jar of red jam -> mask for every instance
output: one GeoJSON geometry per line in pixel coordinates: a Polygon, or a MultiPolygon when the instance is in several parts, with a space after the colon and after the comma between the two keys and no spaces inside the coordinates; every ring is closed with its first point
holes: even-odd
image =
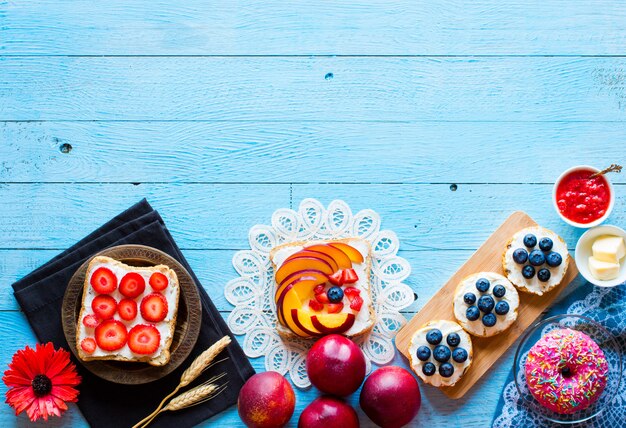
{"type": "Polygon", "coordinates": [[[588,228],[599,224],[609,216],[614,204],[614,195],[612,186],[604,174],[593,178],[590,177],[599,170],[589,166],[578,166],[566,170],[556,181],[553,192],[553,199],[556,210],[564,221],[577,227],[588,228]]]}

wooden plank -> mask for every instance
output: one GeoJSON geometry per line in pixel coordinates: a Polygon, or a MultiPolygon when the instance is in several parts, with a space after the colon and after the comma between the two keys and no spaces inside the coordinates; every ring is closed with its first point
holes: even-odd
{"type": "Polygon", "coordinates": [[[287,3],[278,1],[258,2],[225,1],[208,4],[200,0],[188,0],[183,4],[165,1],[136,0],[130,4],[122,0],[96,4],[87,0],[56,0],[53,8],[47,0],[6,1],[0,4],[0,52],[8,54],[182,55],[241,55],[344,54],[357,55],[438,54],[623,54],[623,45],[626,38],[626,9],[622,3],[609,0],[586,1],[582,0],[539,2],[484,0],[477,1],[441,0],[418,2],[407,0],[356,2],[348,0],[287,3]]]}
{"type": "MultiPolygon", "coordinates": [[[[0,152],[0,181],[85,182],[301,182],[504,183],[551,183],[563,171],[572,165],[588,163],[591,158],[598,168],[615,162],[626,140],[626,127],[611,122],[585,123],[578,122],[520,123],[452,122],[342,122],[194,122],[59,122],[0,122],[0,152]],[[538,153],[550,165],[549,169],[536,164],[538,153]],[[375,173],[363,166],[371,163],[376,159],[375,173]],[[73,149],[68,153],[62,153],[61,148],[69,143],[73,149]],[[339,162],[329,162],[330,156],[339,162]]],[[[626,174],[612,174],[613,183],[626,183],[626,174]]]]}
{"type": "MultiPolygon", "coordinates": [[[[355,212],[369,207],[381,214],[384,228],[396,231],[405,250],[447,249],[476,249],[505,218],[505,213],[523,209],[541,224],[559,233],[572,249],[583,230],[565,225],[553,209],[551,199],[552,185],[534,184],[479,184],[461,185],[453,192],[448,184],[354,184],[294,184],[290,198],[288,185],[188,184],[149,184],[136,186],[129,184],[35,184],[0,184],[0,200],[4,202],[0,215],[0,240],[2,248],[19,249],[26,248],[61,249],[66,248],[121,211],[145,196],[162,215],[179,245],[186,249],[248,249],[248,229],[256,223],[269,224],[275,209],[290,206],[290,199],[296,209],[303,198],[314,197],[327,204],[334,199],[345,199],[355,212]]],[[[626,211],[615,209],[606,223],[619,224],[626,222],[626,211]]],[[[626,196],[617,185],[616,208],[626,204],[626,196]]]]}
{"type": "Polygon", "coordinates": [[[0,64],[0,120],[154,120],[355,121],[624,121],[624,110],[626,57],[589,58],[537,57],[442,58],[352,57],[183,57],[2,57],[0,64]],[[333,79],[324,79],[328,73],[333,73],[333,79]]]}
{"type": "MultiPolygon", "coordinates": [[[[462,279],[477,272],[494,272],[504,275],[502,264],[502,255],[510,238],[519,230],[538,225],[535,221],[522,211],[517,211],[510,215],[505,221],[442,287],[428,302],[423,309],[410,320],[397,335],[395,341],[397,349],[410,359],[409,350],[412,335],[425,324],[433,320],[440,319],[456,321],[452,302],[456,288],[462,279]]],[[[517,320],[510,328],[496,336],[485,338],[472,336],[473,362],[467,372],[454,386],[441,388],[448,397],[455,399],[463,397],[475,384],[500,358],[517,340],[522,334],[550,305],[578,274],[574,259],[570,257],[567,271],[561,283],[548,293],[540,296],[519,292],[520,301],[517,320]]]]}
{"type": "MultiPolygon", "coordinates": [[[[496,367],[478,383],[474,391],[462,399],[455,401],[455,412],[447,414],[446,418],[441,418],[442,408],[449,408],[450,401],[438,389],[422,387],[422,405],[420,413],[410,426],[429,426],[435,428],[446,428],[453,424],[473,428],[481,428],[489,424],[503,384],[512,364],[513,352],[509,352],[496,367]]],[[[13,311],[0,311],[0,333],[4,339],[0,343],[0,367],[5,367],[10,361],[13,353],[27,345],[34,346],[36,340],[22,313],[13,311]]],[[[238,417],[236,407],[233,407],[198,426],[203,427],[216,426],[241,427],[241,422],[238,417]]],[[[318,391],[312,388],[305,391],[296,390],[296,409],[288,427],[297,427],[297,417],[310,402],[319,395],[318,391]]],[[[85,427],[87,426],[75,405],[71,405],[69,412],[60,419],[53,418],[47,424],[53,427],[70,426],[85,427]]],[[[10,406],[4,405],[0,407],[0,426],[13,426],[17,423],[27,425],[27,419],[22,415],[16,419],[10,406]]],[[[359,391],[346,400],[357,410],[362,427],[373,426],[358,406],[359,391]]],[[[252,366],[258,371],[265,371],[263,359],[251,359],[252,366]]],[[[406,361],[398,353],[392,364],[406,367],[406,361]]],[[[7,386],[0,382],[0,394],[4,395],[7,386]]],[[[237,337],[241,344],[244,336],[237,337]]]]}

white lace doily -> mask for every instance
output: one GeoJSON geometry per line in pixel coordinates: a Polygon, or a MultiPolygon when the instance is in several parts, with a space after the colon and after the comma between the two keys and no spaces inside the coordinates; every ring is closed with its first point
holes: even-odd
{"type": "Polygon", "coordinates": [[[376,317],[374,326],[371,331],[355,340],[364,352],[369,373],[372,362],[379,365],[386,364],[393,359],[395,352],[392,339],[407,320],[399,312],[414,302],[414,292],[402,282],[409,276],[411,269],[409,263],[403,258],[397,256],[399,241],[394,232],[380,229],[380,216],[372,210],[367,209],[354,214],[344,201],[336,200],[331,202],[327,209],[316,199],[306,199],[301,202],[297,212],[291,209],[279,209],[272,214],[271,225],[254,225],[249,232],[250,250],[238,251],[233,257],[233,264],[240,277],[231,280],[225,287],[225,297],[234,307],[227,320],[229,327],[235,335],[245,335],[243,350],[251,358],[265,357],[265,369],[289,375],[296,386],[303,389],[311,385],[306,373],[305,356],[313,341],[304,339],[286,339],[278,335],[275,329],[276,321],[274,296],[276,287],[273,270],[269,257],[270,250],[276,245],[296,241],[350,237],[360,237],[369,241],[372,249],[372,261],[370,283],[376,317]]]}

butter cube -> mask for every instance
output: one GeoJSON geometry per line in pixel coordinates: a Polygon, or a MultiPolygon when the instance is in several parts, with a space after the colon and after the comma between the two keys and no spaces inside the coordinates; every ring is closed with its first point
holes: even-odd
{"type": "Polygon", "coordinates": [[[626,255],[626,250],[624,240],[621,236],[605,235],[596,239],[592,245],[592,249],[593,257],[601,261],[604,261],[610,263],[619,263],[620,259],[626,255]]]}
{"type": "Polygon", "coordinates": [[[590,271],[595,278],[599,280],[611,280],[617,278],[619,275],[620,267],[620,263],[612,263],[600,260],[599,260],[593,256],[589,257],[588,266],[590,271]]]}

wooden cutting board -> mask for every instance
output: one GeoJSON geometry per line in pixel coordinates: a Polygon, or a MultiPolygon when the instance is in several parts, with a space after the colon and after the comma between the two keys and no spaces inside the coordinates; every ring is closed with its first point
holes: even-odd
{"type": "MultiPolygon", "coordinates": [[[[506,245],[514,233],[523,228],[538,224],[524,212],[518,211],[512,214],[483,244],[470,258],[443,286],[431,299],[398,333],[395,340],[397,349],[409,359],[408,351],[412,334],[424,324],[432,320],[442,319],[455,321],[452,302],[456,287],[463,278],[471,274],[482,271],[492,271],[504,275],[502,264],[502,256],[506,245]]],[[[473,354],[472,364],[462,378],[453,387],[440,387],[449,398],[457,399],[462,397],[542,313],[579,273],[572,258],[568,255],[570,265],[562,282],[550,292],[540,296],[519,292],[520,300],[517,320],[508,330],[493,337],[483,338],[472,336],[473,354]]]]}

